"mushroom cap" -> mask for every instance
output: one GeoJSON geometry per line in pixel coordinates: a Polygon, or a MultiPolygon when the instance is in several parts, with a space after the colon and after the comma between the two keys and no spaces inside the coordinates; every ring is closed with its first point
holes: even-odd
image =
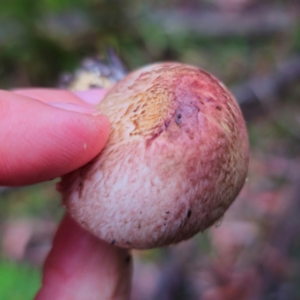
{"type": "Polygon", "coordinates": [[[85,228],[103,240],[121,247],[143,249],[169,245],[189,238],[210,226],[222,216],[239,193],[246,179],[249,156],[249,147],[246,127],[242,114],[236,101],[226,87],[210,74],[195,67],[178,63],[160,63],[147,66],[131,73],[113,87],[98,106],[99,110],[108,117],[111,123],[111,131],[109,139],[105,147],[99,155],[87,165],[63,177],[60,187],[65,204],[72,217],[85,228]]]}

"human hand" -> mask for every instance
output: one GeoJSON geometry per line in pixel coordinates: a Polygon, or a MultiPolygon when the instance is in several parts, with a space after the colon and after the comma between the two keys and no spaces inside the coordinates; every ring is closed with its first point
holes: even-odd
{"type": "MultiPolygon", "coordinates": [[[[85,164],[98,154],[106,143],[109,133],[109,123],[106,117],[99,114],[93,107],[105,95],[105,91],[95,90],[74,94],[68,91],[44,89],[28,89],[11,92],[0,91],[0,135],[2,139],[0,150],[0,185],[16,186],[40,182],[61,176],[85,164]]],[[[130,255],[128,251],[110,245],[96,238],[77,225],[67,214],[59,228],[53,243],[53,247],[45,263],[42,287],[35,298],[39,300],[52,299],[86,299],[128,299],[130,290],[131,266],[130,255]]]]}

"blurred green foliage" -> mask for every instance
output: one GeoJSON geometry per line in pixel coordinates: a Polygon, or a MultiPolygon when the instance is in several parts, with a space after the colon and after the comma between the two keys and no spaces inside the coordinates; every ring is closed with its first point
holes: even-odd
{"type": "Polygon", "coordinates": [[[55,184],[52,182],[47,183],[39,184],[22,188],[16,188],[12,191],[0,193],[0,220],[4,220],[10,218],[22,218],[20,217],[31,218],[37,216],[43,219],[58,220],[62,217],[63,210],[62,206],[60,202],[60,197],[58,193],[55,189],[55,184]]]}
{"type": "MultiPolygon", "coordinates": [[[[22,188],[16,188],[12,191],[0,193],[0,238],[1,238],[3,227],[6,221],[17,220],[32,220],[37,219],[57,221],[62,218],[63,210],[58,193],[55,189],[55,183],[50,182],[22,188]]],[[[0,299],[27,300],[33,299],[35,294],[40,286],[41,278],[41,268],[28,263],[11,260],[8,260],[6,256],[0,251],[0,299]]]]}
{"type": "Polygon", "coordinates": [[[25,300],[29,300],[33,299],[36,292],[40,285],[40,270],[32,267],[25,264],[19,264],[11,262],[0,261],[0,282],[1,286],[0,293],[0,299],[25,300]]]}
{"type": "MultiPolygon", "coordinates": [[[[83,57],[94,55],[102,55],[107,47],[112,46],[117,50],[130,69],[153,61],[170,60],[176,60],[198,65],[208,69],[231,83],[244,79],[251,74],[259,72],[264,72],[272,68],[277,57],[283,58],[292,52],[298,50],[300,45],[299,26],[291,32],[283,32],[263,38],[231,37],[218,38],[206,36],[190,31],[179,30],[175,32],[165,29],[154,13],[160,9],[173,11],[184,9],[184,3],[180,1],[167,1],[161,2],[129,0],[125,2],[117,0],[110,1],[98,0],[61,0],[14,0],[2,5],[0,12],[0,87],[7,88],[18,86],[54,86],[61,72],[75,69],[83,57]]],[[[212,1],[189,1],[187,5],[210,6],[212,1]]]]}

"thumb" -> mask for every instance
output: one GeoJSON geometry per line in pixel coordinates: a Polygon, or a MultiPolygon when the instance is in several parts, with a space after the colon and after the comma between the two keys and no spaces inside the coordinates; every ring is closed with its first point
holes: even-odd
{"type": "Polygon", "coordinates": [[[0,90],[0,134],[2,141],[0,149],[0,185],[23,185],[30,184],[52,179],[65,174],[85,164],[97,155],[104,146],[108,138],[109,132],[109,123],[107,117],[100,115],[95,115],[92,108],[82,106],[81,112],[79,108],[81,105],[71,104],[67,107],[59,107],[60,104],[53,104],[51,106],[38,100],[14,93],[0,90]]]}

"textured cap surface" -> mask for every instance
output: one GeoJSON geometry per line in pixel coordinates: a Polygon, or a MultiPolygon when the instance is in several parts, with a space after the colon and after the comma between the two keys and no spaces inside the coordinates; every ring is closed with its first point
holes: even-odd
{"type": "Polygon", "coordinates": [[[191,66],[177,63],[162,63],[148,66],[131,73],[115,85],[98,107],[101,112],[109,117],[112,129],[109,140],[103,151],[91,162],[84,167],[65,176],[60,186],[66,206],[73,217],[85,228],[110,243],[124,247],[145,249],[175,243],[188,238],[210,226],[221,217],[236,197],[243,185],[246,177],[248,164],[248,141],[246,127],[239,107],[232,95],[218,80],[208,73],[191,66]]]}

